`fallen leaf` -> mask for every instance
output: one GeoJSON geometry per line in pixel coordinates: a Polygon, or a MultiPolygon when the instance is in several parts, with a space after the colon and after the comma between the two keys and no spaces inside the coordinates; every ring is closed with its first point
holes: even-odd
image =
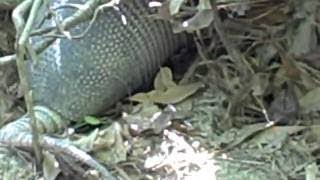
{"type": "Polygon", "coordinates": [[[318,45],[318,47],[304,55],[303,55],[301,59],[305,62],[313,67],[317,68],[318,70],[320,67],[320,48],[318,45]]]}
{"type": "Polygon", "coordinates": [[[319,172],[318,166],[317,166],[316,162],[314,162],[312,163],[307,165],[305,169],[306,179],[307,180],[316,180],[318,176],[319,172]]]}
{"type": "Polygon", "coordinates": [[[138,104],[140,105],[136,105],[139,107],[140,111],[133,113],[123,115],[123,119],[129,124],[130,124],[130,128],[131,132],[137,135],[144,131],[148,130],[152,130],[153,132],[157,134],[159,133],[171,124],[171,120],[175,117],[176,112],[169,107],[171,106],[167,106],[165,109],[161,110],[157,105],[151,104],[138,104]]]}
{"type": "Polygon", "coordinates": [[[320,87],[317,87],[310,91],[302,97],[301,97],[299,101],[301,109],[303,113],[307,113],[311,111],[318,111],[320,108],[320,97],[319,95],[320,91],[320,87]]]}
{"type": "Polygon", "coordinates": [[[155,92],[151,98],[152,101],[156,103],[169,104],[174,104],[180,102],[193,94],[202,86],[202,83],[198,82],[196,83],[195,83],[184,85],[180,85],[168,88],[165,92],[155,92]]]}
{"type": "Polygon", "coordinates": [[[43,153],[44,160],[43,161],[43,171],[44,179],[49,180],[55,180],[58,175],[60,172],[61,171],[58,165],[58,163],[53,154],[50,153],[46,151],[46,152],[43,153]]]}
{"type": "Polygon", "coordinates": [[[96,151],[94,152],[94,156],[101,162],[105,163],[106,164],[115,164],[119,162],[125,161],[127,158],[128,149],[121,134],[123,130],[120,124],[115,122],[109,127],[103,131],[100,132],[98,137],[95,143],[96,148],[95,146],[96,151]],[[108,143],[113,142],[112,145],[108,143]],[[107,146],[105,145],[108,144],[107,146]]]}
{"type": "Polygon", "coordinates": [[[131,99],[129,100],[147,104],[159,103],[166,104],[174,104],[180,102],[193,94],[201,87],[202,87],[202,83],[198,82],[189,84],[177,85],[173,80],[172,72],[169,68],[165,67],[166,68],[161,68],[154,81],[154,84],[155,90],[145,93],[138,93],[129,98],[131,99]]]}
{"type": "Polygon", "coordinates": [[[143,103],[155,103],[170,104],[174,104],[180,102],[193,94],[199,89],[202,87],[202,83],[198,82],[190,84],[173,86],[169,88],[165,91],[160,91],[154,90],[147,93],[139,93],[131,97],[130,100],[143,103]]]}
{"type": "Polygon", "coordinates": [[[269,117],[271,121],[274,121],[278,123],[285,124],[294,124],[299,112],[299,103],[294,90],[294,87],[291,82],[285,84],[284,88],[282,88],[273,101],[267,111],[268,111],[269,117]]]}
{"type": "Polygon", "coordinates": [[[213,11],[211,10],[202,10],[198,12],[195,15],[189,19],[185,21],[181,24],[176,24],[178,25],[174,26],[174,32],[180,32],[184,31],[191,32],[202,29],[209,26],[212,22],[214,20],[213,11]]]}
{"type": "Polygon", "coordinates": [[[176,86],[176,84],[173,80],[173,76],[171,70],[167,67],[163,67],[165,68],[161,68],[154,81],[154,86],[155,90],[165,91],[167,88],[171,87],[176,86]]]}
{"type": "Polygon", "coordinates": [[[313,17],[309,17],[297,27],[296,34],[292,37],[294,38],[293,41],[292,45],[289,50],[290,53],[296,55],[301,55],[305,54],[309,52],[316,47],[317,41],[316,28],[313,21],[313,17]]]}
{"type": "Polygon", "coordinates": [[[96,129],[93,131],[88,135],[83,136],[79,139],[76,141],[74,141],[75,146],[76,145],[87,152],[91,151],[92,150],[96,139],[97,139],[99,130],[97,129],[96,129]]]}
{"type": "Polygon", "coordinates": [[[272,144],[276,146],[276,144],[280,145],[282,143],[286,142],[286,138],[291,135],[306,129],[306,127],[302,126],[273,126],[273,127],[265,129],[265,130],[255,136],[249,143],[254,144],[252,145],[263,144],[272,144]]]}

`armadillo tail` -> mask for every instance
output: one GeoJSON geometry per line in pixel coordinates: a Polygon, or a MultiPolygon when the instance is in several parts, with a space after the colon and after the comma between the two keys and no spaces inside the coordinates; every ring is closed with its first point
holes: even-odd
{"type": "MultiPolygon", "coordinates": [[[[41,136],[39,139],[39,143],[42,148],[56,154],[61,153],[68,156],[72,157],[77,160],[100,172],[102,176],[106,179],[115,179],[107,169],[90,156],[90,155],[71,144],[68,141],[47,136],[41,136]]],[[[4,126],[0,131],[0,145],[9,146],[32,148],[32,137],[30,125],[30,118],[28,114],[23,116],[17,120],[4,126]]],[[[38,130],[40,134],[60,131],[64,125],[65,125],[59,116],[45,107],[38,106],[34,108],[35,116],[37,120],[37,124],[38,130]]]]}

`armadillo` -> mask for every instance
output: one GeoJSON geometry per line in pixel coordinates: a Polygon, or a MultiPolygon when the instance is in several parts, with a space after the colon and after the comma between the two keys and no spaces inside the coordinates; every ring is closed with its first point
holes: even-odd
{"type": "MultiPolygon", "coordinates": [[[[82,37],[78,39],[59,39],[39,56],[39,60],[29,64],[28,72],[28,82],[33,93],[34,110],[38,120],[38,128],[41,133],[51,133],[60,130],[71,121],[76,121],[87,115],[95,114],[111,106],[116,102],[145,83],[149,83],[158,69],[174,51],[185,45],[187,41],[185,36],[180,34],[174,34],[169,23],[162,20],[155,20],[148,16],[153,12],[148,6],[148,0],[126,0],[120,2],[116,8],[109,8],[99,15],[88,32],[82,37]]],[[[7,125],[0,130],[0,143],[19,146],[31,146],[31,138],[29,124],[29,115],[27,114],[18,120],[7,125]]],[[[71,34],[80,34],[89,24],[84,23],[71,29],[71,34]]],[[[64,18],[72,13],[68,10],[63,9],[58,12],[59,18],[64,18]]],[[[55,0],[54,3],[80,3],[84,0],[55,0]]],[[[59,143],[53,142],[49,139],[43,138],[40,145],[54,145],[59,143]]],[[[59,147],[66,147],[60,143],[59,147]]]]}

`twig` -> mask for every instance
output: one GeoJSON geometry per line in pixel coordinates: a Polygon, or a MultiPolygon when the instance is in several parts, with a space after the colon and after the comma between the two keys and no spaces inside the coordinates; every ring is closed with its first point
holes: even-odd
{"type": "Polygon", "coordinates": [[[16,59],[16,54],[12,54],[14,55],[9,55],[1,57],[0,58],[0,66],[1,66],[13,63],[16,59]]]}
{"type": "Polygon", "coordinates": [[[119,2],[116,0],[112,0],[107,3],[100,5],[98,0],[92,0],[87,2],[87,3],[83,5],[73,4],[69,4],[61,6],[55,9],[66,8],[78,8],[78,10],[74,15],[70,17],[70,22],[68,18],[63,22],[62,23],[57,25],[59,30],[62,35],[56,34],[52,34],[44,35],[44,37],[56,37],[61,38],[66,37],[70,39],[79,39],[83,37],[91,28],[97,17],[99,12],[103,11],[106,8],[116,7],[116,6],[119,2]],[[78,22],[78,23],[82,22],[86,18],[92,15],[93,13],[93,17],[91,19],[89,24],[84,31],[77,35],[73,35],[67,34],[65,33],[65,29],[72,25],[71,20],[72,22],[74,18],[78,19],[74,22],[78,22]],[[93,8],[95,10],[92,12],[93,8]],[[68,21],[69,22],[71,23],[69,25],[68,21]]]}
{"type": "Polygon", "coordinates": [[[234,48],[227,38],[226,33],[225,35],[224,27],[221,21],[215,1],[212,1],[212,5],[214,17],[214,25],[218,35],[219,35],[220,39],[225,47],[226,49],[226,50],[230,56],[231,59],[234,63],[239,64],[241,60],[240,59],[241,56],[240,55],[239,51],[235,48],[234,48]]]}
{"type": "MultiPolygon", "coordinates": [[[[34,48],[33,48],[37,54],[40,53],[53,43],[55,40],[55,38],[49,38],[47,39],[42,41],[34,45],[34,48]]],[[[0,66],[1,66],[14,63],[16,61],[17,55],[15,54],[11,54],[13,55],[9,55],[1,57],[0,58],[0,66]]]]}
{"type": "Polygon", "coordinates": [[[37,0],[33,1],[31,0],[27,0],[16,8],[13,13],[13,20],[17,30],[16,48],[18,72],[22,88],[23,88],[25,100],[26,100],[27,109],[31,119],[30,124],[32,132],[32,145],[34,150],[37,168],[40,169],[41,167],[41,162],[42,158],[41,151],[41,147],[39,141],[39,136],[37,128],[37,122],[34,113],[33,108],[33,104],[32,93],[29,89],[29,85],[27,81],[26,65],[24,59],[26,53],[27,47],[27,41],[31,32],[34,21],[37,13],[42,2],[42,0],[37,0]],[[31,7],[27,22],[24,23],[23,17],[30,8],[31,7]]]}

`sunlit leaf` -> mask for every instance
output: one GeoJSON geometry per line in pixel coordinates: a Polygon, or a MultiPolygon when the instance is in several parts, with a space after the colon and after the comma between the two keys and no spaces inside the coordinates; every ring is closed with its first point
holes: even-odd
{"type": "Polygon", "coordinates": [[[61,171],[58,165],[58,163],[54,156],[50,153],[48,152],[44,152],[43,155],[44,159],[43,160],[43,174],[45,179],[48,180],[55,180],[58,175],[60,172],[61,171]]]}

